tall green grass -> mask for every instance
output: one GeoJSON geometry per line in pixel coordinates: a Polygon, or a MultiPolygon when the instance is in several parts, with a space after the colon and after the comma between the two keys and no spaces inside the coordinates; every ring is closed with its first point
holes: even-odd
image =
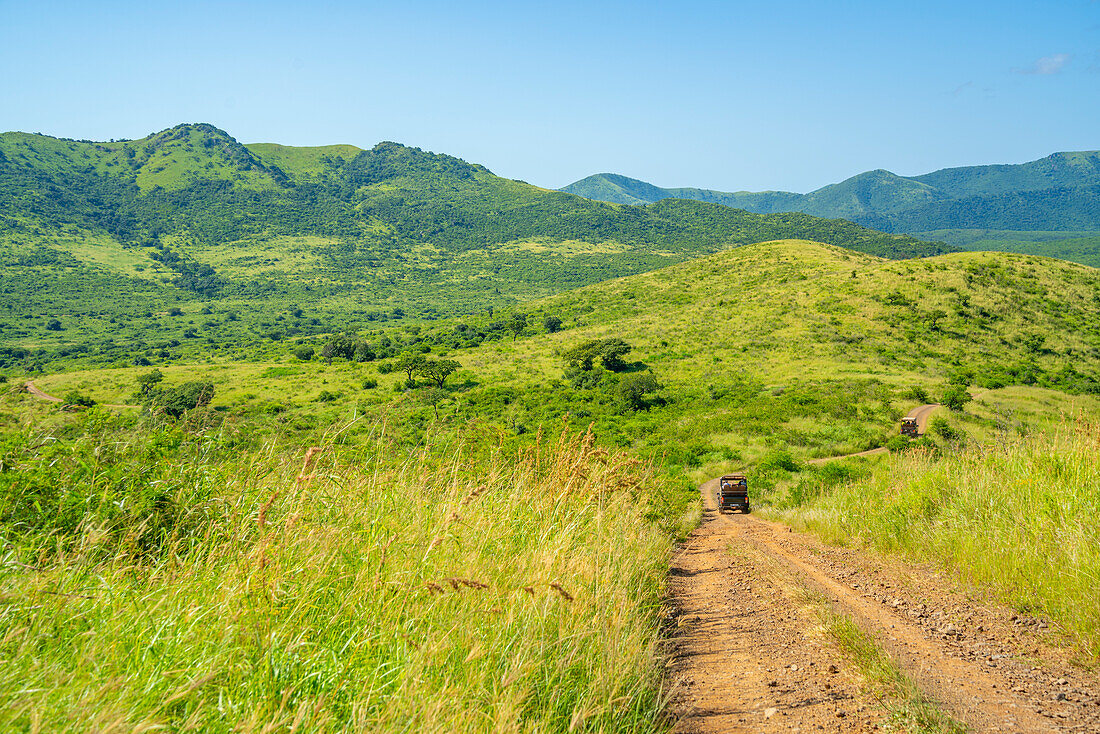
{"type": "Polygon", "coordinates": [[[784,513],[785,518],[836,542],[862,542],[886,552],[898,552],[919,560],[935,560],[979,585],[991,588],[1015,607],[1052,618],[1093,659],[1100,654],[1100,531],[1100,425],[1080,419],[1051,432],[971,448],[937,459],[921,452],[894,457],[884,470],[825,492],[784,513]]]}
{"type": "MultiPolygon", "coordinates": [[[[0,729],[30,731],[448,731],[660,731],[663,727],[658,689],[657,621],[671,537],[645,518],[653,476],[647,464],[596,447],[590,435],[563,434],[521,450],[485,450],[491,436],[400,457],[381,433],[364,447],[346,451],[332,445],[287,454],[271,445],[215,460],[193,451],[173,468],[149,467],[151,476],[194,504],[190,522],[162,533],[152,549],[125,540],[150,537],[139,517],[101,514],[78,528],[5,534],[0,603],[0,729]]],[[[149,452],[120,450],[134,462],[149,452]]],[[[198,435],[187,439],[201,444],[217,437],[198,435]]],[[[13,452],[14,472],[27,457],[13,452]]]]}

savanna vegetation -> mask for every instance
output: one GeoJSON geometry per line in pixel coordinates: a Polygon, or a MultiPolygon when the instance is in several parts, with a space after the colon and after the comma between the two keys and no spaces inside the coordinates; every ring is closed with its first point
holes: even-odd
{"type": "MultiPolygon", "coordinates": [[[[732,468],[749,470],[756,506],[845,542],[865,542],[889,552],[928,553],[1021,604],[1040,604],[1095,655],[1095,636],[1078,604],[1090,590],[1086,579],[1061,598],[975,565],[945,526],[982,510],[984,483],[922,505],[920,472],[952,482],[965,471],[997,483],[1043,467],[1042,431],[1072,406],[1090,427],[1100,413],[1100,277],[1091,269],[1032,256],[960,253],[900,261],[806,240],[751,241],[822,226],[827,236],[898,255],[908,242],[797,214],[765,218],[675,200],[640,209],[576,204],[456,160],[388,144],[367,152],[232,145],[199,125],[151,140],[106,144],[29,140],[3,151],[27,171],[62,170],[78,157],[89,179],[74,196],[109,178],[121,193],[67,207],[71,220],[32,221],[8,199],[9,255],[30,258],[6,278],[0,371],[0,574],[1,727],[28,730],[245,730],[664,731],[659,682],[663,580],[671,547],[698,519],[697,483],[732,468]],[[897,436],[897,420],[916,404],[945,403],[928,436],[915,444],[897,436]],[[848,462],[810,469],[806,460],[885,446],[899,456],[883,464],[848,462]],[[858,505],[881,521],[860,534],[839,514],[832,525],[814,521],[821,509],[858,505]],[[64,285],[91,297],[80,311],[35,311],[64,285]],[[297,196],[317,201],[316,218],[302,226],[297,196]],[[544,279],[562,276],[553,289],[589,285],[535,299],[544,279]],[[25,381],[63,399],[53,405],[26,392],[25,381]],[[991,440],[1023,458],[993,462],[991,440]],[[515,235],[527,226],[550,228],[543,240],[515,235]],[[118,219],[89,224],[100,204],[118,219]]],[[[1095,478],[1075,462],[1090,428],[1056,445],[1068,455],[1032,497],[1043,508],[1088,508],[1095,478]]],[[[1029,570],[1064,527],[1076,545],[1096,539],[1052,510],[1028,524],[1029,570]]],[[[23,194],[48,187],[36,178],[23,194]]]]}
{"type": "Polygon", "coordinates": [[[97,408],[57,421],[28,396],[9,392],[2,405],[41,419],[4,437],[0,459],[0,538],[4,546],[0,695],[0,728],[18,730],[346,731],[349,726],[377,731],[595,730],[628,732],[661,730],[657,630],[666,557],[674,535],[650,520],[667,487],[649,463],[596,446],[593,437],[552,426],[521,446],[488,425],[475,425],[408,452],[390,440],[385,422],[360,420],[332,427],[315,447],[259,440],[200,406],[178,421],[156,413],[143,418],[116,416],[97,408]]]}

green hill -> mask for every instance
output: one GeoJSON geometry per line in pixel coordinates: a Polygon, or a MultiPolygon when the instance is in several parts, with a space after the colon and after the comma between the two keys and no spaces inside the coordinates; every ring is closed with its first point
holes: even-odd
{"type": "MultiPolygon", "coordinates": [[[[675,198],[705,201],[762,213],[797,211],[824,217],[842,217],[883,231],[914,233],[936,230],[1100,231],[1100,151],[1058,153],[1026,164],[950,168],[919,176],[904,177],[882,170],[870,171],[805,194],[785,192],[726,192],[688,188],[663,188],[615,174],[599,174],[581,180],[561,189],[591,199],[636,204],[675,198]]],[[[1050,254],[1084,262],[1076,250],[1058,251],[1055,247],[1050,254]]],[[[961,246],[966,236],[949,244],[961,246]]]]}
{"type": "Polygon", "coordinates": [[[0,262],[6,274],[0,289],[0,344],[8,362],[45,357],[119,359],[150,349],[198,353],[344,328],[359,329],[406,315],[427,319],[500,307],[609,279],[646,271],[743,244],[780,238],[806,238],[889,257],[929,256],[952,248],[803,214],[756,215],[704,202],[666,201],[639,207],[602,203],[498,177],[482,166],[389,142],[364,151],[349,145],[300,148],[266,144],[243,145],[212,125],[181,125],[141,140],[98,143],[16,133],[0,134],[0,262]]]}
{"type": "MultiPolygon", "coordinates": [[[[274,404],[291,415],[314,416],[321,389],[384,415],[404,415],[413,442],[435,413],[403,392],[404,372],[370,368],[373,361],[388,366],[396,353],[424,350],[456,359],[463,366],[444,412],[457,421],[484,420],[510,430],[570,419],[579,429],[594,421],[598,434],[645,452],[692,445],[702,455],[749,447],[758,455],[780,444],[803,456],[843,453],[881,445],[894,427],[898,411],[923,401],[908,392],[919,387],[936,398],[951,378],[992,391],[1009,386],[1100,394],[1100,271],[1047,258],[1001,253],[956,253],[918,260],[892,261],[818,243],[790,240],[755,244],[530,302],[514,310],[369,331],[355,337],[370,345],[363,362],[339,359],[331,366],[288,359],[291,346],[267,341],[267,352],[251,360],[161,367],[173,380],[212,379],[220,384],[217,403],[246,415],[274,404]],[[630,343],[625,370],[568,375],[565,354],[585,340],[614,338],[630,343]],[[663,400],[637,412],[621,410],[620,381],[650,369],[661,383],[663,400]],[[381,383],[375,390],[361,390],[364,372],[381,383]],[[514,341],[511,322],[517,312],[526,317],[514,341]],[[543,326],[549,316],[561,320],[560,329],[550,332],[543,326]],[[269,369],[271,360],[289,360],[284,367],[269,369]]],[[[104,401],[123,401],[145,367],[62,375],[41,382],[58,393],[78,385],[104,401]]],[[[299,340],[320,352],[330,335],[299,340]]]]}

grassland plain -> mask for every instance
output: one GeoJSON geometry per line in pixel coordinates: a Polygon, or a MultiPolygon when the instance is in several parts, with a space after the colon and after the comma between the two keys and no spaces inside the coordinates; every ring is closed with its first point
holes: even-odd
{"type": "MultiPolygon", "coordinates": [[[[529,325],[518,339],[489,339],[476,348],[454,348],[456,334],[485,334],[509,312],[369,332],[363,339],[401,344],[408,340],[461,363],[444,400],[431,408],[418,399],[421,392],[404,390],[404,372],[385,373],[389,359],[378,364],[336,360],[330,365],[290,358],[288,345],[272,343],[267,356],[254,361],[158,366],[171,380],[210,379],[219,387],[214,404],[234,416],[275,413],[284,427],[324,425],[351,410],[402,415],[413,444],[434,428],[437,409],[443,426],[485,416],[516,433],[570,415],[577,430],[594,421],[598,433],[614,443],[654,452],[679,452],[689,464],[700,460],[711,469],[782,447],[805,459],[881,446],[904,410],[941,393],[949,379],[990,389],[1017,384],[1080,393],[1097,389],[1096,355],[1100,349],[1100,281],[1094,269],[1032,256],[962,253],[914,261],[893,262],[816,243],[784,241],[751,245],[650,273],[616,280],[531,303],[522,311],[529,325]],[[665,388],[646,410],[622,412],[616,400],[617,374],[599,371],[583,386],[564,378],[564,352],[581,341],[613,335],[633,345],[631,374],[651,370],[665,388]],[[546,334],[540,325],[548,315],[562,319],[562,330],[546,334]]],[[[74,387],[103,402],[126,402],[143,368],[67,372],[36,378],[40,386],[59,395],[74,387]]],[[[295,339],[319,350],[327,337],[295,339]]]]}

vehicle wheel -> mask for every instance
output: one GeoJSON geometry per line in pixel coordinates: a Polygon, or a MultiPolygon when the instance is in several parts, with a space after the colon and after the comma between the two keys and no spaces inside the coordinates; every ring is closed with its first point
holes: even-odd
{"type": "Polygon", "coordinates": [[[751,510],[749,506],[747,505],[746,505],[743,511],[744,514],[749,514],[751,510]]]}

